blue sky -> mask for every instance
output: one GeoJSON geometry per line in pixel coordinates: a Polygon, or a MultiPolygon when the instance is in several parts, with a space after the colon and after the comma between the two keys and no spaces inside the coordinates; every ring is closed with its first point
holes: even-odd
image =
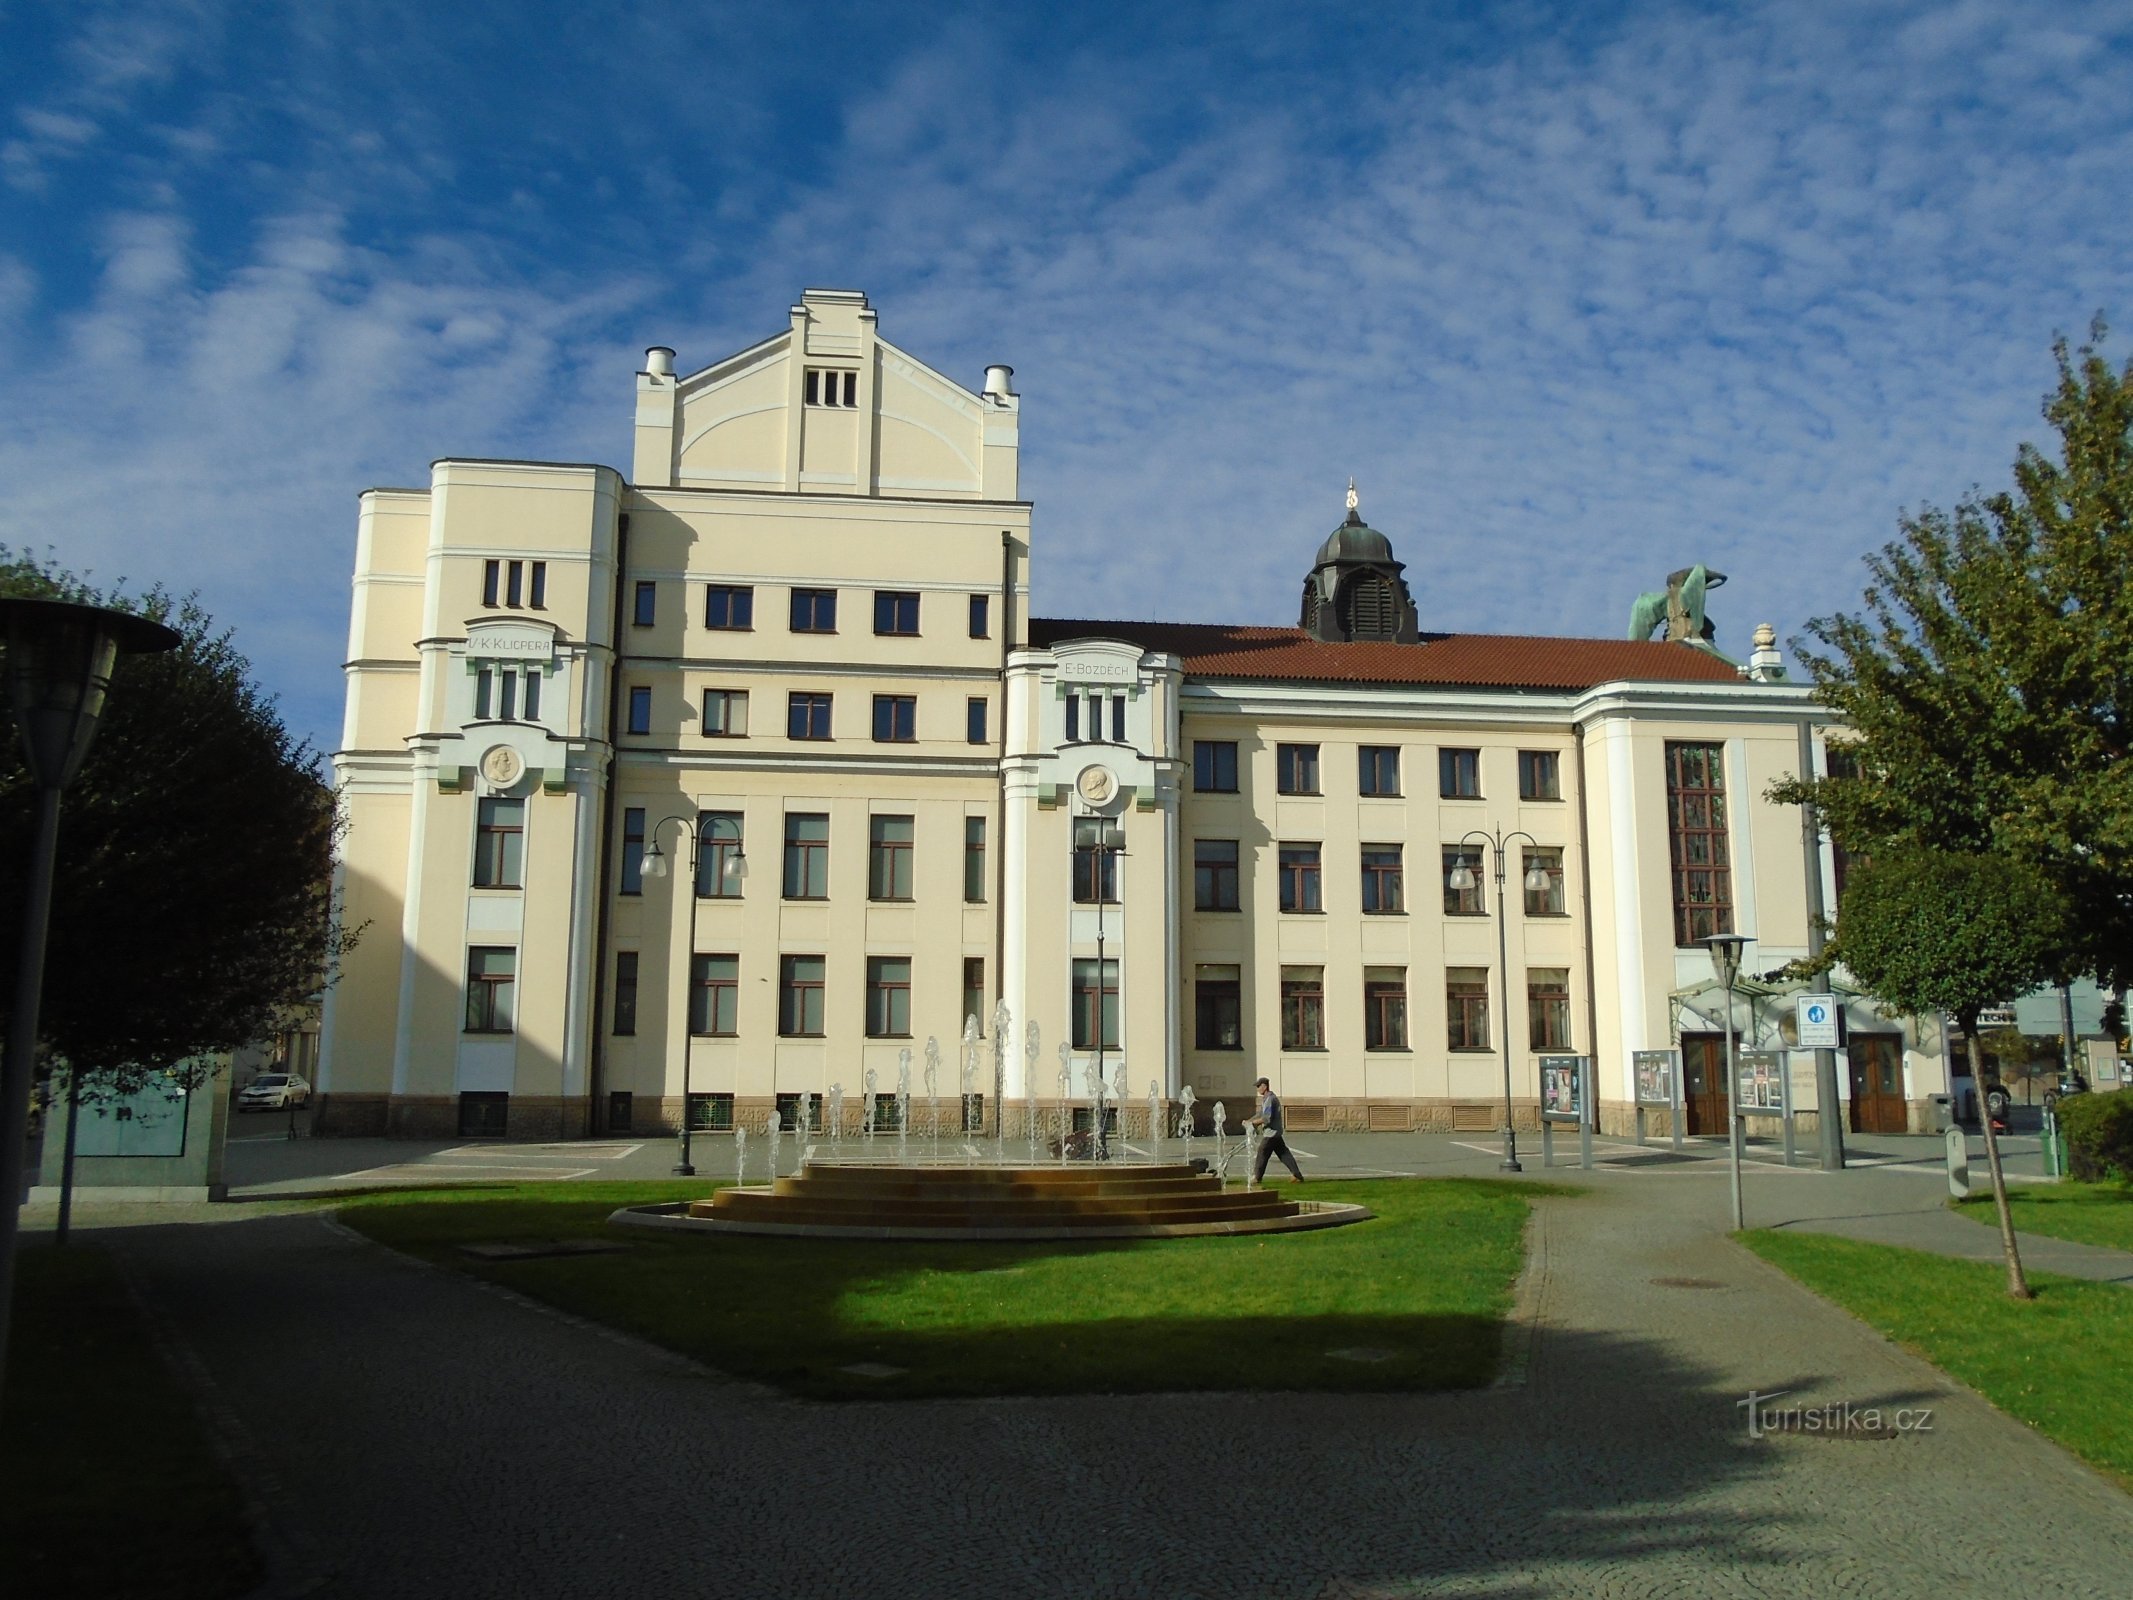
{"type": "Polygon", "coordinates": [[[442,454],[627,461],[632,378],[646,344],[672,344],[688,370],[778,330],[804,284],[866,289],[887,337],[974,387],[988,361],[1016,366],[1042,613],[1291,623],[1302,573],[1355,475],[1368,519],[1395,539],[1428,628],[1621,634],[1634,595],[1696,559],[1732,576],[1711,603],[1723,647],[1858,601],[1865,553],[1894,536],[1898,511],[2004,483],[2018,441],[2041,438],[2050,340],[2104,311],[2133,328],[2133,13],[2121,4],[1445,5],[1080,7],[479,3],[0,0],[0,535],[108,577],[195,587],[248,651],[296,729],[335,743],[356,493],[420,481],[442,454]]]}

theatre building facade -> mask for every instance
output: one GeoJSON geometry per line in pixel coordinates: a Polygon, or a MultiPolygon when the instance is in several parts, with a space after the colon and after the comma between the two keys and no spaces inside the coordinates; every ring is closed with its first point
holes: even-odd
{"type": "MultiPolygon", "coordinates": [[[[1749,1048],[1784,1049],[1788,985],[1765,976],[1807,952],[1812,915],[1835,900],[1837,862],[1766,789],[1825,753],[1825,719],[1761,630],[1744,666],[1717,653],[1703,625],[1701,567],[1668,586],[1665,640],[1446,634],[1426,629],[1428,596],[1356,503],[1310,557],[1295,627],[1031,618],[1032,516],[1017,481],[1021,402],[1001,365],[973,392],[882,339],[864,295],[808,290],[776,336],[686,376],[657,348],[637,375],[632,466],[440,459],[425,487],[369,490],[360,501],[339,779],[350,821],[340,861],[342,916],[365,929],[326,1003],[317,1120],[320,1133],[537,1138],[654,1134],[709,1129],[822,1117],[835,1089],[849,1131],[894,1123],[903,1082],[917,1131],[987,1132],[1089,1111],[1099,1063],[1131,1137],[1156,1102],[1243,1105],[1257,1075],[1273,1079],[1296,1127],[1493,1131],[1508,1099],[1522,1127],[1539,1114],[1542,1057],[1590,1056],[1603,1128],[1631,1124],[1635,1052],[1675,1050],[1688,1132],[1724,1130],[1723,1000],[1701,937],[1752,933],[1733,1021],[1749,1048]],[[980,1029],[967,1100],[964,1032],[980,1029]]],[[[1853,1031],[1840,1082],[1854,1129],[1922,1127],[1945,1080],[1938,1034],[1839,996],[1853,1031]]]]}

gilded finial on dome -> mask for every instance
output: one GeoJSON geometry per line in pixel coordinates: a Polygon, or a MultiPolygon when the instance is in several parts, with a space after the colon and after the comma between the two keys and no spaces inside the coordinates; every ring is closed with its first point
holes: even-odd
{"type": "Polygon", "coordinates": [[[1347,519],[1348,523],[1359,523],[1361,519],[1359,513],[1359,497],[1355,481],[1352,474],[1347,485],[1346,498],[1347,519]]]}

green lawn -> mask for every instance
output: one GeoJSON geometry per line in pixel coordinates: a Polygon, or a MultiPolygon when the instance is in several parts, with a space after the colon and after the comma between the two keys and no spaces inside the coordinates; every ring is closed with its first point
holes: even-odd
{"type": "MultiPolygon", "coordinates": [[[[2093,1184],[2065,1182],[2054,1185],[2009,1186],[2010,1209],[2017,1231],[2031,1232],[2080,1243],[2133,1251],[2133,1186],[2116,1183],[2093,1184]]],[[[1996,1229],[1997,1217],[1989,1189],[1952,1204],[1957,1213],[1996,1229]]]]}
{"type": "Polygon", "coordinates": [[[0,1404],[0,1587],[19,1600],[216,1600],[249,1592],[264,1575],[248,1539],[240,1493],[213,1452],[186,1393],[157,1354],[110,1258],[99,1249],[76,1244],[63,1251],[30,1242],[18,1257],[6,1385],[0,1404]]]}
{"type": "Polygon", "coordinates": [[[2040,1274],[2030,1276],[2038,1298],[2025,1304],[2008,1298],[2001,1263],[1965,1261],[1836,1237],[1786,1231],[1757,1231],[1742,1236],[1746,1245],[1802,1282],[1930,1361],[2001,1408],[2133,1488],[2133,1298],[2127,1287],[2040,1274]]]}
{"type": "Polygon", "coordinates": [[[1501,1325],[1522,1260],[1528,1197],[1544,1187],[1458,1180],[1314,1183],[1312,1198],[1360,1201],[1377,1219],[1336,1229],[1272,1236],[1112,1243],[916,1244],[750,1237],[686,1238],[609,1226],[611,1209],[708,1192],[705,1184],[528,1185],[514,1190],[382,1194],[347,1203],[342,1219],[384,1243],[490,1279],[690,1355],[717,1369],[818,1398],[1255,1389],[1400,1390],[1470,1387],[1488,1382],[1497,1367],[1501,1325]],[[459,1254],[460,1243],[588,1236],[629,1241],[626,1253],[491,1264],[459,1254]],[[840,1369],[863,1362],[904,1369],[891,1378],[858,1377],[840,1369]],[[1384,1360],[1341,1359],[1329,1351],[1389,1351],[1384,1360]]]}

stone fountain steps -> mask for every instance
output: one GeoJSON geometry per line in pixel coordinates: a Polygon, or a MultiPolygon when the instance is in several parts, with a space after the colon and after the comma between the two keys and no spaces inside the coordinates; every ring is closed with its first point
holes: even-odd
{"type": "Polygon", "coordinates": [[[1281,1231],[1337,1225],[1369,1216],[1361,1206],[1301,1204],[1282,1193],[1225,1189],[1220,1179],[1183,1165],[1141,1167],[905,1168],[810,1163],[800,1174],[761,1188],[730,1188],[655,1216],[617,1213],[618,1220],[737,1233],[922,1240],[1121,1239],[1281,1231]]]}

